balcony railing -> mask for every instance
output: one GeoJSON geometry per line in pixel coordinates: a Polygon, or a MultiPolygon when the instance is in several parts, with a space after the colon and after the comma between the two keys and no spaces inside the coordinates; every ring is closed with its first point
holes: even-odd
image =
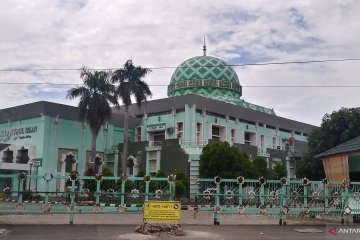
{"type": "Polygon", "coordinates": [[[179,141],[180,145],[188,147],[203,147],[205,144],[205,140],[186,140],[180,139],[179,141]]]}
{"type": "Polygon", "coordinates": [[[149,144],[147,148],[146,146],[146,150],[161,150],[162,141],[149,141],[149,144]]]}

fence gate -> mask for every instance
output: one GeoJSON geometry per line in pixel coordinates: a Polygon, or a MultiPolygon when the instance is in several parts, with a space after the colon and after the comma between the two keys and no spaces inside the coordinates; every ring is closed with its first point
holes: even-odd
{"type": "Polygon", "coordinates": [[[286,177],[279,180],[268,180],[262,177],[258,179],[245,179],[241,176],[234,179],[225,179],[217,176],[212,179],[198,179],[199,191],[196,195],[196,202],[198,211],[214,212],[214,225],[220,224],[220,216],[233,215],[262,215],[271,216],[279,219],[279,225],[285,225],[289,216],[296,218],[314,217],[338,221],[349,224],[351,217],[357,220],[360,213],[360,182],[351,182],[345,179],[341,182],[329,181],[325,179],[322,181],[311,181],[305,178],[301,180],[293,180],[287,181],[286,177]]]}
{"type": "Polygon", "coordinates": [[[0,215],[50,214],[69,214],[70,224],[74,222],[74,215],[79,214],[142,214],[144,201],[149,200],[168,200],[172,201],[175,193],[175,179],[172,175],[163,178],[147,176],[141,177],[107,177],[99,175],[93,176],[82,176],[77,174],[77,172],[72,172],[66,176],[56,175],[52,173],[47,173],[42,176],[34,175],[27,175],[24,171],[17,174],[0,174],[0,215]],[[31,187],[31,183],[36,186],[41,186],[40,191],[31,187]],[[62,183],[64,184],[63,190],[58,190],[62,183]]]}

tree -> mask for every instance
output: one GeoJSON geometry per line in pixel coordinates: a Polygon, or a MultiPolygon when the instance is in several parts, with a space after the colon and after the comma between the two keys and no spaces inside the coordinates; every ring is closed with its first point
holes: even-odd
{"type": "Polygon", "coordinates": [[[122,156],[122,163],[120,164],[122,173],[125,173],[125,168],[127,156],[128,148],[128,125],[129,107],[132,103],[132,97],[134,97],[139,108],[142,102],[146,102],[148,97],[152,94],[147,83],[142,80],[151,70],[147,68],[143,68],[139,66],[134,66],[132,60],[128,60],[124,65],[124,67],[115,71],[112,76],[112,83],[118,83],[116,90],[117,97],[121,99],[123,103],[125,108],[124,121],[124,140],[122,156]]]}
{"type": "Polygon", "coordinates": [[[175,193],[178,198],[182,195],[186,193],[190,194],[189,193],[189,183],[187,178],[186,177],[184,172],[182,171],[178,171],[174,174],[176,175],[175,188],[175,193]]]}
{"type": "Polygon", "coordinates": [[[330,114],[325,114],[322,120],[322,123],[320,127],[312,131],[308,136],[309,148],[308,154],[297,161],[296,173],[298,177],[306,177],[315,180],[321,180],[324,176],[324,170],[320,159],[314,159],[314,156],[352,139],[360,135],[360,108],[342,108],[338,111],[335,111],[330,114]]]}
{"type": "MultiPolygon", "coordinates": [[[[107,191],[107,190],[111,189],[116,190],[118,187],[118,182],[116,180],[112,180],[104,179],[101,182],[101,190],[107,191]]],[[[102,172],[102,176],[105,177],[110,177],[115,175],[113,173],[109,168],[105,167],[102,172]]]]}
{"type": "Polygon", "coordinates": [[[234,146],[230,146],[228,142],[214,142],[216,143],[209,144],[204,147],[201,155],[200,156],[200,177],[208,177],[212,178],[218,175],[224,178],[235,178],[241,176],[248,178],[254,178],[258,176],[257,172],[254,165],[249,159],[248,155],[240,151],[234,146]]]}
{"type": "Polygon", "coordinates": [[[167,177],[167,176],[163,170],[158,170],[156,174],[155,173],[155,177],[167,177]]]}
{"type": "Polygon", "coordinates": [[[274,167],[270,172],[270,178],[273,180],[278,180],[282,178],[287,176],[287,171],[285,166],[281,163],[277,163],[274,167]]]}
{"type": "Polygon", "coordinates": [[[267,179],[269,179],[271,176],[270,170],[268,169],[267,164],[266,158],[258,156],[254,158],[253,163],[259,177],[263,176],[264,177],[267,179]]]}
{"type": "Polygon", "coordinates": [[[91,142],[91,158],[95,163],[96,151],[96,139],[99,131],[103,124],[111,118],[111,108],[109,104],[118,105],[117,99],[115,95],[115,87],[111,84],[110,79],[111,75],[109,71],[96,71],[83,67],[79,76],[83,81],[83,85],[79,87],[73,88],[68,91],[66,98],[72,99],[80,97],[79,106],[78,104],[80,120],[89,123],[92,137],[91,142]]]}

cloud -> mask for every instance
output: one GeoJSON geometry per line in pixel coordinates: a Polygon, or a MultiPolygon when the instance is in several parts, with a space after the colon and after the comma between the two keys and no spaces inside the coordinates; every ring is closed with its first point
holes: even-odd
{"type": "MultiPolygon", "coordinates": [[[[202,54],[202,36],[207,35],[208,54],[222,58],[233,64],[279,61],[310,60],[333,58],[355,58],[360,56],[360,47],[358,43],[360,22],[360,2],[354,0],[330,1],[322,0],[234,1],[227,0],[221,1],[167,1],[163,0],[151,1],[110,1],[80,0],[72,1],[18,0],[14,1],[4,0],[0,12],[0,69],[19,68],[70,68],[75,69],[84,66],[103,68],[112,67],[121,67],[129,57],[137,64],[148,67],[176,66],[188,58],[202,54]]],[[[359,106],[360,101],[357,97],[357,88],[250,88],[246,85],[357,85],[357,71],[360,62],[346,62],[340,63],[297,65],[236,67],[243,90],[243,98],[248,101],[274,109],[278,115],[297,120],[319,125],[324,114],[345,107],[359,106]]],[[[0,95],[0,109],[39,100],[54,101],[64,103],[67,86],[42,85],[1,85],[6,91],[0,95]]],[[[0,82],[16,82],[81,83],[78,71],[43,71],[39,72],[0,72],[0,82]]],[[[150,85],[168,85],[174,69],[156,69],[146,79],[150,85]]],[[[166,86],[152,86],[153,99],[166,97],[166,86]]],[[[65,101],[76,106],[76,101],[65,101]]]]}

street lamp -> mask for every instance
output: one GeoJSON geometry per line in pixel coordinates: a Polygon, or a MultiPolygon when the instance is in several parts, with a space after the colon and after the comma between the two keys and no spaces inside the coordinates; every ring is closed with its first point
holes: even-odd
{"type": "Polygon", "coordinates": [[[32,169],[33,163],[31,160],[29,163],[30,170],[29,168],[29,184],[28,189],[30,192],[31,188],[31,177],[32,171],[31,173],[32,169]]]}

